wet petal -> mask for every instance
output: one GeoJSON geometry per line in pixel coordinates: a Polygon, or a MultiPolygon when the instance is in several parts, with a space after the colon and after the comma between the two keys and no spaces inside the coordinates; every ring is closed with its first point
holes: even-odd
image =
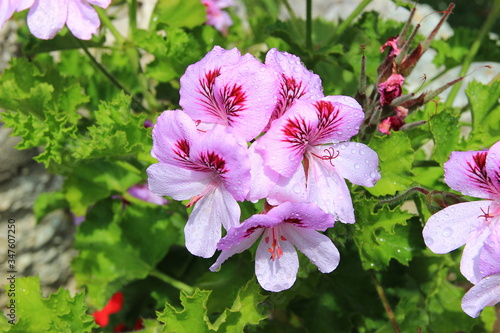
{"type": "Polygon", "coordinates": [[[210,173],[195,171],[164,163],[156,163],[147,168],[148,180],[149,189],[158,196],[169,196],[177,200],[186,200],[201,194],[208,186],[213,181],[210,173]]]}
{"type": "Polygon", "coordinates": [[[322,85],[320,77],[307,69],[301,62],[300,58],[286,52],[280,52],[273,48],[267,52],[265,63],[267,67],[276,72],[279,78],[278,101],[274,108],[266,130],[270,127],[271,123],[276,119],[282,116],[295,102],[298,99],[315,101],[324,97],[322,90],[322,85]]]}
{"type": "Polygon", "coordinates": [[[3,0],[5,1],[0,1],[0,27],[2,27],[5,22],[11,17],[16,10],[16,4],[14,1],[10,0],[3,0]]]}
{"type": "Polygon", "coordinates": [[[460,264],[460,270],[463,276],[468,279],[471,283],[475,284],[481,280],[485,276],[481,274],[480,258],[480,254],[483,250],[485,246],[485,242],[488,238],[491,233],[490,228],[484,226],[484,228],[477,230],[473,232],[473,236],[467,242],[462,253],[460,264]]]}
{"type": "Polygon", "coordinates": [[[482,277],[495,274],[500,273],[500,225],[497,224],[490,234],[486,240],[483,248],[480,253],[479,260],[479,268],[482,277]]]}
{"type": "Polygon", "coordinates": [[[280,175],[268,195],[266,199],[270,205],[278,205],[287,201],[292,202],[301,202],[306,201],[307,197],[306,181],[305,174],[303,167],[299,166],[294,174],[289,178],[280,175]]]}
{"type": "Polygon", "coordinates": [[[474,237],[484,226],[485,219],[480,217],[483,210],[486,212],[490,203],[489,201],[475,201],[456,204],[448,207],[431,216],[427,222],[423,230],[423,235],[426,245],[434,252],[440,254],[452,251],[463,245],[474,237]]]}
{"type": "Polygon", "coordinates": [[[28,13],[27,20],[28,26],[32,34],[36,37],[42,39],[52,39],[64,26],[67,19],[69,0],[36,0],[28,13]]]}
{"type": "Polygon", "coordinates": [[[200,61],[188,67],[185,74],[181,77],[180,104],[183,108],[193,119],[208,123],[214,123],[235,128],[248,141],[254,139],[262,130],[267,123],[276,99],[277,83],[277,77],[250,54],[241,56],[237,49],[225,50],[217,46],[200,61]]]}
{"type": "Polygon", "coordinates": [[[196,128],[195,122],[185,113],[179,110],[169,111],[171,110],[162,113],[157,119],[152,132],[153,142],[152,156],[163,162],[174,164],[185,165],[186,161],[189,156],[193,142],[197,142],[200,135],[196,128]]]}
{"type": "Polygon", "coordinates": [[[277,219],[286,225],[291,225],[301,229],[311,229],[324,231],[328,228],[333,227],[334,223],[334,220],[332,216],[324,211],[314,203],[310,202],[304,202],[296,203],[286,202],[272,209],[266,214],[269,216],[277,219]]]}
{"type": "MultiPolygon", "coordinates": [[[[294,284],[299,266],[298,256],[294,247],[289,241],[284,241],[279,237],[281,234],[278,229],[274,231],[278,234],[279,245],[281,250],[279,258],[272,260],[270,250],[272,245],[270,240],[272,239],[272,228],[265,231],[256,252],[255,263],[255,270],[258,281],[262,288],[269,291],[277,292],[288,289],[294,284]]],[[[279,228],[278,226],[273,229],[279,228]]]]}
{"type": "Polygon", "coordinates": [[[500,141],[495,144],[489,149],[488,154],[486,158],[486,167],[485,167],[489,182],[491,183],[490,188],[496,198],[500,198],[500,141]]]}
{"type": "Polygon", "coordinates": [[[199,141],[191,147],[190,160],[200,166],[204,166],[214,174],[214,179],[219,178],[223,182],[224,186],[233,196],[237,200],[241,201],[245,199],[250,189],[251,182],[250,165],[246,143],[242,139],[241,141],[231,133],[233,129],[219,125],[215,125],[213,129],[201,136],[199,141]]]}
{"type": "Polygon", "coordinates": [[[332,156],[336,158],[331,159],[331,162],[340,176],[347,179],[354,184],[369,187],[374,186],[381,176],[378,170],[378,156],[376,152],[367,146],[363,144],[355,142],[342,142],[344,143],[334,144],[330,146],[319,146],[318,149],[323,149],[323,156],[332,156]]]}
{"type": "Polygon", "coordinates": [[[234,245],[226,249],[228,250],[223,250],[220,254],[216,261],[209,269],[214,272],[229,258],[235,254],[240,253],[250,248],[253,244],[261,235],[264,229],[261,229],[260,232],[256,232],[251,234],[246,238],[242,239],[240,242],[232,244],[234,245]]]}
{"type": "Polygon", "coordinates": [[[486,157],[488,153],[487,151],[472,151],[468,152],[452,152],[448,161],[444,164],[445,176],[445,182],[453,189],[467,195],[480,198],[493,198],[497,196],[495,192],[488,181],[488,175],[486,169],[486,157]]]}
{"type": "Polygon", "coordinates": [[[315,112],[315,108],[309,103],[298,100],[285,115],[274,121],[268,132],[257,140],[255,149],[263,156],[265,162],[271,169],[285,177],[291,177],[295,172],[301,163],[305,152],[310,140],[315,134],[318,121],[315,112]]]}
{"type": "Polygon", "coordinates": [[[330,273],[337,267],[340,261],[340,255],[338,250],[333,243],[330,238],[316,231],[293,226],[288,226],[286,225],[282,227],[283,235],[293,244],[297,247],[297,249],[309,258],[313,264],[317,266],[322,273],[330,273]]]}
{"type": "Polygon", "coordinates": [[[255,142],[249,147],[248,151],[251,167],[250,171],[251,175],[251,184],[250,191],[246,199],[250,201],[255,202],[263,198],[267,197],[272,188],[273,188],[280,177],[279,174],[273,171],[268,167],[264,165],[264,161],[261,155],[255,151],[255,142]]]}
{"type": "MultiPolygon", "coordinates": [[[[10,0],[10,2],[16,3],[17,2],[16,6],[16,11],[18,11],[18,12],[26,9],[32,6],[35,0],[13,0],[15,1],[10,0]]],[[[9,2],[8,0],[7,2],[9,2]]],[[[1,23],[1,19],[0,21],[1,23]]]]}
{"type": "Polygon", "coordinates": [[[217,244],[221,238],[221,228],[223,225],[226,230],[239,225],[240,209],[237,203],[228,192],[220,188],[216,188],[201,198],[195,205],[184,230],[186,244],[186,248],[194,255],[206,258],[213,256],[217,247],[217,244]]]}
{"type": "Polygon", "coordinates": [[[350,138],[358,133],[359,127],[364,118],[364,114],[360,105],[355,100],[350,97],[344,96],[328,96],[314,103],[318,119],[317,132],[311,142],[314,145],[329,143],[334,143],[342,141],[348,141],[350,138]]]}
{"type": "Polygon", "coordinates": [[[481,311],[487,306],[492,306],[500,302],[500,274],[496,274],[487,277],[481,280],[466,293],[462,300],[462,308],[465,313],[474,318],[478,317],[481,311]]]}
{"type": "Polygon", "coordinates": [[[100,25],[100,20],[95,10],[91,5],[84,1],[79,0],[75,1],[68,1],[67,25],[69,29],[75,37],[84,40],[88,40],[92,38],[92,34],[95,34],[100,25]]]}
{"type": "Polygon", "coordinates": [[[355,223],[354,210],[349,190],[344,180],[337,173],[334,167],[328,162],[313,157],[309,159],[309,169],[307,185],[308,193],[308,200],[315,203],[326,212],[332,214],[335,218],[344,223],[355,223]]]}

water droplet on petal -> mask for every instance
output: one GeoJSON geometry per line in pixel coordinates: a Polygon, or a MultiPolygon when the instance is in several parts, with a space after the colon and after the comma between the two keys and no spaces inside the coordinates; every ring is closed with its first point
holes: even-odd
{"type": "Polygon", "coordinates": [[[454,232],[450,227],[447,227],[443,229],[442,234],[443,237],[448,238],[452,236],[454,232]]]}

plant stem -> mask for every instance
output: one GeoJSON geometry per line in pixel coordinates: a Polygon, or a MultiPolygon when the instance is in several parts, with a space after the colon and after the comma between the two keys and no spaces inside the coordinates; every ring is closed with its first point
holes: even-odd
{"type": "MultiPolygon", "coordinates": [[[[500,13],[500,0],[496,0],[494,3],[493,8],[488,17],[470,48],[463,62],[462,68],[459,76],[462,77],[466,75],[474,58],[477,53],[482,42],[485,36],[491,29],[500,13]]],[[[445,105],[447,107],[451,107],[456,96],[459,90],[462,83],[463,82],[459,81],[453,86],[447,99],[445,105]]]]}
{"type": "Polygon", "coordinates": [[[415,192],[419,192],[424,194],[425,195],[429,194],[429,191],[423,188],[419,187],[412,187],[406,191],[401,194],[395,196],[388,199],[383,199],[378,202],[379,205],[388,204],[401,201],[406,199],[408,197],[415,192]]]}
{"type": "Polygon", "coordinates": [[[120,46],[125,41],[124,37],[121,35],[112,23],[110,19],[106,13],[105,10],[97,6],[94,7],[97,12],[99,17],[102,24],[108,28],[115,38],[120,46]]]}
{"type": "Polygon", "coordinates": [[[337,39],[347,28],[352,22],[361,12],[372,0],[363,0],[355,9],[344,22],[342,22],[335,32],[333,36],[328,40],[327,45],[333,44],[337,39]]]}
{"type": "Polygon", "coordinates": [[[309,50],[313,49],[312,48],[312,0],[306,0],[306,48],[309,50]]]}
{"type": "Polygon", "coordinates": [[[128,0],[129,14],[129,37],[131,37],[136,29],[137,29],[137,0],[128,0]]]}
{"type": "Polygon", "coordinates": [[[370,270],[370,272],[371,276],[376,288],[376,290],[383,304],[390,321],[393,327],[395,333],[399,333],[401,332],[395,318],[394,313],[391,308],[384,291],[377,278],[374,270],[370,270]]]}
{"type": "Polygon", "coordinates": [[[194,290],[193,287],[190,286],[167,275],[157,270],[152,270],[150,273],[151,276],[155,277],[172,286],[179,290],[184,292],[189,295],[193,294],[194,290]]]}
{"type": "Polygon", "coordinates": [[[149,110],[145,108],[142,104],[140,100],[139,100],[128,91],[118,80],[101,65],[89,51],[88,49],[83,42],[79,39],[75,37],[76,40],[85,53],[90,59],[93,64],[108,78],[112,83],[126,94],[130,96],[131,96],[133,102],[140,108],[144,111],[148,112],[149,114],[149,110]]]}

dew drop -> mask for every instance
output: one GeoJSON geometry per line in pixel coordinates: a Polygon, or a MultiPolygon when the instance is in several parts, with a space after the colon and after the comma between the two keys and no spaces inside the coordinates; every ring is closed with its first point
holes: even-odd
{"type": "Polygon", "coordinates": [[[356,154],[356,150],[355,149],[351,149],[351,154],[356,154]]]}
{"type": "Polygon", "coordinates": [[[452,236],[454,232],[450,227],[447,227],[443,229],[442,234],[443,237],[448,238],[452,236]]]}
{"type": "Polygon", "coordinates": [[[360,170],[360,166],[357,162],[355,165],[354,163],[354,169],[358,170],[359,168],[360,170]]]}

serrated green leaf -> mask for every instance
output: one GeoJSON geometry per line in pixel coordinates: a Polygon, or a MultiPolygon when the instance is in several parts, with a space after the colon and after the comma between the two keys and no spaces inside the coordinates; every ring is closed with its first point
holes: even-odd
{"type": "Polygon", "coordinates": [[[170,213],[163,207],[155,207],[135,205],[128,205],[124,208],[121,200],[108,199],[97,203],[87,215],[86,221],[80,225],[75,238],[75,249],[79,250],[79,255],[71,262],[77,283],[86,286],[90,303],[97,308],[102,308],[106,300],[123,285],[136,279],[143,279],[151,272],[168,251],[171,245],[175,243],[178,237],[178,230],[172,226],[169,220],[170,213]]]}
{"type": "Polygon", "coordinates": [[[128,163],[119,161],[113,162],[102,160],[97,160],[83,163],[74,168],[72,173],[68,176],[63,186],[63,191],[65,198],[68,202],[71,210],[75,215],[80,216],[85,215],[87,210],[91,205],[100,200],[110,196],[112,192],[123,193],[131,186],[141,181],[142,178],[140,172],[128,163]]]}
{"type": "MultiPolygon", "coordinates": [[[[194,0],[159,0],[157,3],[152,15],[151,20],[150,28],[156,27],[160,23],[166,24],[171,27],[186,27],[191,28],[203,24],[206,20],[206,11],[205,7],[200,1],[194,0]]],[[[149,30],[155,30],[154,28],[149,30]]]]}
{"type": "Polygon", "coordinates": [[[368,145],[377,152],[379,158],[382,177],[374,187],[366,188],[372,195],[379,196],[388,194],[392,195],[399,191],[407,189],[413,182],[412,164],[414,159],[414,151],[411,146],[411,142],[405,132],[392,132],[391,135],[383,136],[374,136],[368,145]]]}
{"type": "Polygon", "coordinates": [[[357,216],[357,224],[358,228],[354,240],[357,245],[364,269],[370,269],[381,270],[388,266],[391,259],[394,259],[407,266],[412,257],[412,246],[410,243],[410,229],[407,225],[407,220],[414,216],[413,215],[398,208],[392,210],[386,205],[375,211],[376,200],[365,200],[355,201],[357,216]]]}
{"type": "Polygon", "coordinates": [[[214,330],[209,329],[210,322],[207,315],[206,303],[212,291],[202,290],[196,288],[193,295],[186,295],[186,293],[182,291],[180,295],[181,302],[183,309],[179,310],[167,303],[162,313],[158,312],[158,320],[166,324],[165,325],[162,332],[185,333],[197,332],[201,333],[213,331],[214,330]]]}
{"type": "Polygon", "coordinates": [[[60,288],[56,294],[52,294],[47,298],[43,298],[41,293],[39,277],[22,277],[16,279],[16,313],[18,320],[15,325],[11,325],[10,330],[4,331],[9,333],[26,332],[89,332],[95,327],[94,320],[92,316],[86,314],[87,308],[85,304],[85,295],[82,293],[77,294],[74,298],[70,296],[70,291],[60,288]]]}
{"type": "Polygon", "coordinates": [[[44,151],[34,159],[43,163],[48,167],[54,163],[61,164],[68,158],[67,150],[70,143],[76,138],[78,120],[82,117],[77,113],[77,108],[89,100],[88,96],[82,93],[81,88],[77,82],[72,78],[61,76],[42,56],[40,61],[28,62],[25,58],[14,59],[11,67],[4,72],[0,85],[0,107],[10,110],[2,114],[2,119],[8,127],[12,127],[14,135],[20,136],[24,139],[16,148],[21,149],[27,149],[40,146],[44,146],[44,151]]]}
{"type": "Polygon", "coordinates": [[[237,333],[243,332],[244,328],[248,325],[257,325],[268,316],[263,315],[259,309],[259,305],[264,301],[266,297],[261,295],[261,287],[256,283],[255,279],[251,279],[244,287],[240,289],[232,307],[224,312],[219,319],[214,325],[217,329],[218,332],[237,333]],[[221,324],[217,327],[219,320],[221,324]]]}
{"type": "Polygon", "coordinates": [[[63,192],[50,192],[48,193],[41,193],[37,198],[33,207],[33,211],[38,224],[42,218],[49,213],[57,209],[70,207],[64,196],[63,192]]]}
{"type": "Polygon", "coordinates": [[[436,161],[442,164],[448,160],[451,153],[457,146],[460,134],[461,127],[459,124],[459,117],[446,111],[443,111],[429,119],[429,127],[433,137],[434,142],[433,155],[436,161]]]}
{"type": "Polygon", "coordinates": [[[130,104],[131,98],[123,93],[119,93],[111,102],[101,102],[99,109],[95,114],[95,124],[87,128],[88,133],[77,141],[72,151],[72,155],[78,159],[93,159],[103,157],[109,158],[134,154],[150,150],[152,143],[148,131],[144,126],[144,122],[146,118],[144,115],[133,115],[130,111],[130,104]]]}

